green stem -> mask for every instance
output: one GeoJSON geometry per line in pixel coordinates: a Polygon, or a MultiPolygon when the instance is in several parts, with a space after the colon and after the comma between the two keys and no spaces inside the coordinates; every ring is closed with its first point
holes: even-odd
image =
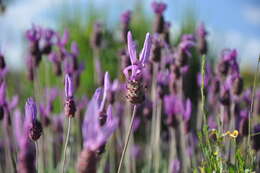
{"type": "Polygon", "coordinates": [[[64,173],[65,169],[66,155],[67,149],[69,138],[71,126],[71,118],[69,118],[68,123],[68,130],[67,131],[66,140],[64,148],[64,157],[62,167],[62,173],[64,173]]]}
{"type": "Polygon", "coordinates": [[[120,173],[120,171],[122,167],[122,165],[124,158],[129,142],[130,136],[132,129],[135,116],[136,112],[136,105],[134,105],[133,113],[132,116],[131,120],[130,125],[127,132],[127,136],[123,150],[120,160],[120,161],[117,173],[120,173]]]}
{"type": "Polygon", "coordinates": [[[202,124],[206,123],[206,119],[205,106],[205,97],[204,93],[205,83],[204,84],[205,76],[205,69],[206,61],[206,57],[204,54],[202,57],[201,72],[202,78],[201,85],[201,89],[200,87],[201,91],[201,108],[203,116],[203,122],[202,124]]]}
{"type": "Polygon", "coordinates": [[[38,143],[39,142],[35,141],[36,155],[36,170],[38,173],[38,162],[39,152],[38,143]]]}

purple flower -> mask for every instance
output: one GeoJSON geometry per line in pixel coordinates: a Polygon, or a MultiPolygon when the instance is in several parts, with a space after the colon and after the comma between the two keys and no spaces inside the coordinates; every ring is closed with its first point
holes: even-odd
{"type": "Polygon", "coordinates": [[[188,41],[195,42],[195,38],[193,34],[184,34],[183,36],[182,34],[181,41],[184,42],[188,41]]]}
{"type": "Polygon", "coordinates": [[[135,117],[133,124],[133,130],[134,132],[137,131],[140,126],[141,122],[141,121],[140,117],[136,116],[138,117],[135,117]]]}
{"type": "Polygon", "coordinates": [[[208,119],[208,125],[210,129],[216,129],[217,128],[217,124],[214,119],[213,116],[209,116],[208,119]]]}
{"type": "MultiPolygon", "coordinates": [[[[247,106],[251,105],[251,96],[252,92],[251,89],[248,89],[243,92],[243,97],[242,95],[243,100],[247,105],[247,106]]],[[[258,95],[260,99],[260,91],[257,91],[256,94],[257,99],[258,97],[258,95]]]]}
{"type": "Polygon", "coordinates": [[[188,36],[183,36],[183,38],[181,42],[179,43],[177,52],[175,54],[176,59],[176,63],[182,67],[187,65],[188,64],[188,60],[191,55],[190,49],[195,45],[195,43],[190,37],[190,36],[186,35],[188,36]]]}
{"type": "Polygon", "coordinates": [[[36,121],[37,119],[37,107],[35,102],[33,98],[28,98],[25,106],[25,122],[29,124],[36,121]]]}
{"type": "Polygon", "coordinates": [[[34,42],[36,42],[40,40],[41,36],[41,28],[39,26],[33,25],[32,24],[32,28],[26,31],[26,37],[29,41],[34,42]]]}
{"type": "Polygon", "coordinates": [[[207,34],[207,31],[206,31],[204,23],[200,23],[200,24],[197,30],[197,35],[202,38],[205,38],[207,34]]]}
{"type": "Polygon", "coordinates": [[[237,53],[236,49],[230,50],[232,49],[224,49],[221,54],[221,59],[218,65],[218,69],[219,73],[225,76],[229,73],[234,74],[239,74],[239,66],[237,62],[237,53]]]}
{"type": "Polygon", "coordinates": [[[154,3],[153,1],[151,5],[154,11],[154,13],[161,15],[165,10],[166,10],[167,6],[166,4],[162,2],[158,2],[154,1],[154,3]]]}
{"type": "Polygon", "coordinates": [[[72,42],[71,47],[71,52],[74,58],[78,57],[79,53],[79,51],[78,46],[76,42],[72,42]]]}
{"type": "Polygon", "coordinates": [[[118,125],[118,119],[112,115],[112,107],[110,106],[108,107],[107,112],[107,119],[104,125],[101,126],[99,120],[99,108],[97,100],[94,96],[90,102],[89,102],[85,116],[85,117],[82,130],[84,142],[84,147],[92,151],[96,151],[97,150],[106,143],[108,139],[113,133],[117,127],[118,125]]]}
{"type": "Polygon", "coordinates": [[[4,106],[6,103],[6,86],[5,82],[2,82],[0,85],[0,106],[4,106]]]}
{"type": "Polygon", "coordinates": [[[188,99],[185,101],[181,100],[178,96],[172,94],[164,97],[164,109],[166,114],[171,117],[172,116],[178,116],[176,115],[182,116],[185,121],[188,121],[190,118],[192,110],[192,105],[190,99],[188,99]]]}
{"type": "Polygon", "coordinates": [[[72,77],[71,76],[67,74],[65,77],[65,94],[66,98],[72,98],[74,93],[73,82],[72,77]]]}
{"type": "Polygon", "coordinates": [[[201,23],[198,28],[197,31],[197,38],[198,42],[197,45],[199,50],[201,54],[206,54],[208,49],[208,47],[206,39],[207,31],[206,32],[205,27],[203,23],[201,23]]]}
{"type": "Polygon", "coordinates": [[[50,42],[55,34],[55,32],[51,29],[44,29],[43,32],[43,37],[46,42],[50,42]]]}
{"type": "Polygon", "coordinates": [[[146,37],[142,51],[141,50],[139,61],[137,58],[137,54],[136,49],[132,36],[131,32],[129,30],[128,35],[128,50],[131,62],[131,65],[125,68],[123,72],[127,79],[128,80],[139,80],[142,76],[142,71],[145,65],[149,58],[150,54],[151,47],[152,43],[151,38],[149,33],[146,34],[146,37]],[[131,74],[129,77],[129,70],[131,70],[131,74]]]}
{"type": "Polygon", "coordinates": [[[173,160],[171,163],[171,173],[179,173],[180,172],[180,168],[181,164],[179,160],[173,160]]]}
{"type": "Polygon", "coordinates": [[[129,10],[128,10],[123,13],[122,14],[120,18],[122,24],[124,25],[128,25],[130,23],[132,12],[129,10]]]}
{"type": "Polygon", "coordinates": [[[35,101],[34,102],[33,98],[28,98],[28,99],[25,105],[25,122],[24,127],[28,136],[31,140],[35,141],[39,139],[42,133],[42,127],[41,123],[37,120],[37,107],[35,101]]]}
{"type": "Polygon", "coordinates": [[[184,34],[183,39],[179,45],[179,50],[183,52],[189,56],[190,57],[191,57],[190,48],[191,48],[195,45],[194,41],[190,35],[186,35],[186,37],[184,34]]]}
{"type": "Polygon", "coordinates": [[[57,38],[57,46],[60,48],[64,48],[67,43],[69,39],[69,31],[66,29],[65,28],[63,35],[64,36],[61,36],[57,33],[55,34],[57,38]]]}
{"type": "Polygon", "coordinates": [[[131,155],[133,159],[137,159],[138,160],[139,159],[141,155],[141,150],[142,152],[140,145],[134,144],[131,149],[131,155]]]}

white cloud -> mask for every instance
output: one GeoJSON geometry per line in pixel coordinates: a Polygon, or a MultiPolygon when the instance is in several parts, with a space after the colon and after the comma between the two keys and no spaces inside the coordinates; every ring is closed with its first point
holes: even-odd
{"type": "Polygon", "coordinates": [[[260,25],[260,7],[248,6],[247,6],[244,8],[243,15],[247,21],[248,22],[251,24],[256,25],[260,25]]]}
{"type": "Polygon", "coordinates": [[[252,37],[249,37],[239,32],[235,31],[219,32],[215,30],[214,32],[213,30],[209,33],[211,34],[209,38],[211,51],[212,50],[219,55],[220,52],[225,48],[237,49],[238,51],[239,58],[239,62],[242,68],[245,67],[250,67],[255,68],[255,64],[257,61],[260,51],[260,40],[252,37]]]}
{"type": "Polygon", "coordinates": [[[4,51],[7,58],[7,63],[9,63],[13,69],[21,68],[21,64],[25,63],[23,55],[24,46],[22,45],[24,36],[24,31],[29,28],[30,28],[32,23],[40,24],[47,26],[55,26],[51,18],[44,18],[44,14],[46,13],[46,10],[53,9],[57,8],[61,3],[67,1],[57,0],[25,0],[23,1],[16,1],[8,7],[6,12],[0,18],[1,27],[0,28],[0,46],[2,51],[4,51]]]}

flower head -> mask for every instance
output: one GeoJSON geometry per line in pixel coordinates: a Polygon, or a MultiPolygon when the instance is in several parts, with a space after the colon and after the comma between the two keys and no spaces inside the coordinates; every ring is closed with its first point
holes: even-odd
{"type": "Polygon", "coordinates": [[[122,24],[127,25],[128,25],[131,19],[132,12],[129,10],[125,11],[121,16],[120,19],[122,24]]]}
{"type": "Polygon", "coordinates": [[[107,119],[104,125],[101,126],[99,120],[99,108],[97,99],[94,96],[91,101],[89,103],[87,108],[87,112],[86,112],[82,130],[83,131],[84,147],[92,151],[94,151],[98,150],[101,146],[105,144],[109,137],[110,137],[117,127],[118,123],[118,119],[112,116],[112,107],[110,106],[108,107],[107,112],[107,119]]]}
{"type": "Polygon", "coordinates": [[[147,33],[142,51],[141,51],[139,60],[137,59],[137,55],[135,43],[134,43],[131,32],[129,30],[128,35],[128,50],[131,62],[131,65],[125,68],[123,72],[124,72],[124,74],[128,80],[139,80],[142,76],[142,70],[144,67],[149,58],[151,49],[152,41],[151,43],[151,38],[149,33],[147,33]],[[129,77],[129,71],[131,71],[131,75],[129,77]]]}
{"type": "Polygon", "coordinates": [[[202,38],[206,38],[204,37],[208,34],[205,28],[205,27],[204,23],[200,23],[199,27],[197,29],[197,35],[202,38]]]}
{"type": "Polygon", "coordinates": [[[6,102],[6,86],[5,82],[2,82],[0,85],[0,106],[4,106],[4,105],[6,102]]]}
{"type": "Polygon", "coordinates": [[[164,102],[166,103],[164,109],[165,109],[165,113],[169,116],[172,116],[181,115],[185,121],[188,121],[190,118],[192,110],[192,105],[190,100],[188,99],[185,101],[184,101],[177,96],[172,94],[164,97],[164,102]]]}
{"type": "Polygon", "coordinates": [[[29,98],[26,103],[25,108],[25,122],[24,126],[27,134],[30,139],[34,141],[38,140],[40,137],[42,133],[42,127],[41,123],[37,120],[37,107],[35,101],[34,102],[33,98],[29,98]]]}
{"type": "Polygon", "coordinates": [[[25,112],[26,122],[30,122],[31,123],[36,121],[37,117],[37,107],[35,102],[33,98],[28,98],[25,106],[25,112]]]}
{"type": "Polygon", "coordinates": [[[151,5],[154,11],[154,13],[162,15],[161,14],[166,10],[167,6],[166,4],[162,2],[158,2],[154,1],[154,3],[153,1],[151,5]]]}
{"type": "Polygon", "coordinates": [[[36,42],[40,40],[41,36],[41,28],[38,26],[32,25],[32,28],[26,31],[26,37],[29,41],[34,42],[36,42]]]}

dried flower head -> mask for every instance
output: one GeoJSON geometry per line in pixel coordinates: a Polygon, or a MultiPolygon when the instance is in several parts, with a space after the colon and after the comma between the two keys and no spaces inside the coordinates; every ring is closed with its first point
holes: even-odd
{"type": "Polygon", "coordinates": [[[41,123],[37,120],[37,107],[35,102],[33,98],[29,98],[26,103],[25,108],[25,126],[27,130],[28,135],[31,140],[35,141],[39,139],[42,133],[42,127],[41,123]]]}
{"type": "Polygon", "coordinates": [[[76,111],[76,107],[73,96],[74,94],[74,90],[72,77],[71,76],[67,74],[65,77],[65,98],[66,96],[65,104],[64,108],[65,114],[67,117],[74,117],[76,111]]]}
{"type": "Polygon", "coordinates": [[[128,32],[128,50],[131,62],[131,65],[125,68],[123,72],[127,80],[127,97],[130,102],[134,104],[140,103],[143,102],[144,98],[144,94],[142,81],[143,75],[143,69],[145,65],[149,58],[151,49],[151,40],[149,32],[148,34],[147,32],[146,37],[142,51],[141,50],[139,61],[137,58],[136,48],[133,40],[131,32],[128,32]],[[130,76],[129,74],[130,71],[130,76]]]}

